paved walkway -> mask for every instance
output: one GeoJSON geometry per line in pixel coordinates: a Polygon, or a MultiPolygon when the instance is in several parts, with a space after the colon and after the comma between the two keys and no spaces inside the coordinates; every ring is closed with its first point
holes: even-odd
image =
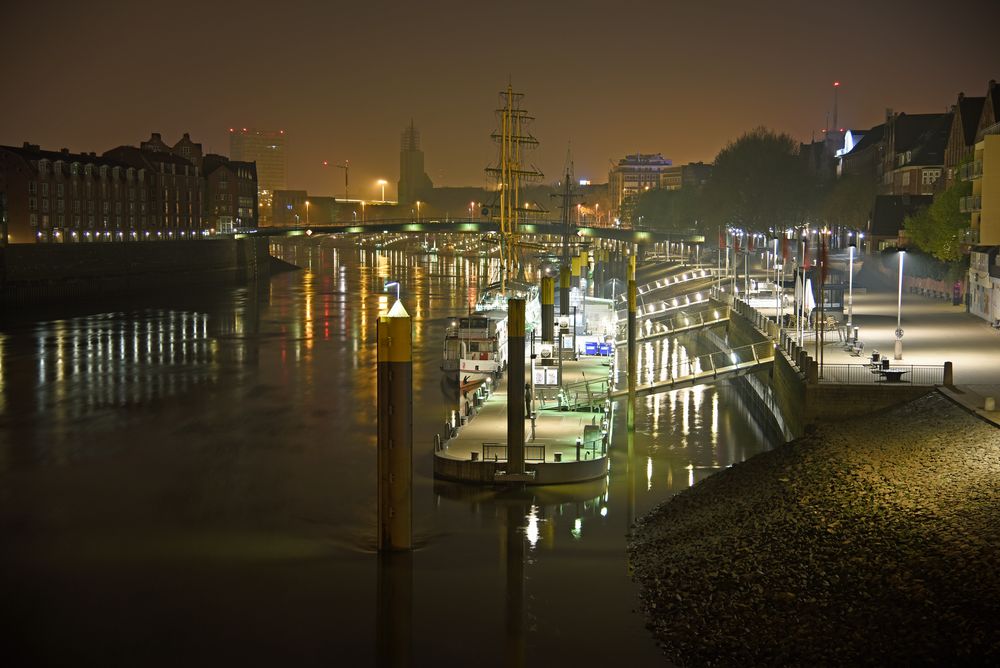
{"type": "MultiPolygon", "coordinates": [[[[904,292],[902,303],[903,355],[899,365],[940,365],[947,361],[953,362],[955,384],[960,385],[983,385],[1000,384],[1000,334],[984,321],[964,311],[964,307],[904,292]]],[[[824,362],[831,364],[857,364],[867,360],[875,349],[892,360],[895,339],[897,292],[870,292],[866,294],[855,294],[853,323],[859,330],[859,337],[865,346],[861,358],[850,355],[836,332],[828,331],[824,349],[824,362]]],[[[815,356],[813,332],[807,332],[805,344],[810,354],[815,356]]],[[[770,315],[775,309],[760,308],[761,312],[770,315]]],[[[844,316],[837,315],[843,324],[846,320],[846,311],[844,316]]]]}
{"type": "MultiPolygon", "coordinates": [[[[1000,407],[1000,333],[983,320],[965,312],[964,306],[952,306],[950,301],[937,300],[905,292],[902,299],[903,359],[892,363],[903,366],[916,365],[940,365],[947,361],[953,362],[955,388],[943,390],[947,396],[983,418],[1000,426],[1000,411],[984,411],[985,399],[992,396],[1000,407]]],[[[859,338],[864,344],[864,352],[860,358],[850,355],[836,333],[829,332],[824,348],[824,364],[859,364],[869,359],[874,349],[893,360],[897,305],[897,291],[875,290],[867,293],[855,293],[853,322],[859,329],[859,338]]],[[[816,355],[811,331],[805,341],[810,355],[816,355]]],[[[847,322],[845,313],[841,322],[847,322]]]]}

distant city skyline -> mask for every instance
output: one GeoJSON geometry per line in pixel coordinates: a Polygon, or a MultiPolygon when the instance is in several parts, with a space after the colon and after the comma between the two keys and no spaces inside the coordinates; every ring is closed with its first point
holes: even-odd
{"type": "MultiPolygon", "coordinates": [[[[91,9],[57,2],[38,31],[16,30],[0,47],[6,104],[0,111],[0,143],[17,146],[26,140],[52,150],[92,151],[129,142],[154,130],[172,138],[188,132],[214,153],[228,152],[230,127],[281,128],[288,134],[288,187],[336,196],[342,191],[343,172],[322,167],[350,160],[352,197],[380,198],[379,178],[388,181],[387,197],[395,197],[399,160],[399,130],[412,119],[421,132],[427,174],[437,186],[487,186],[483,168],[494,159],[493,131],[497,94],[510,78],[537,119],[533,129],[542,146],[533,156],[549,183],[558,180],[570,148],[578,177],[605,183],[610,163],[627,154],[660,152],[676,164],[711,160],[728,141],[761,124],[805,142],[821,133],[832,110],[833,81],[840,80],[839,119],[843,127],[868,128],[883,121],[886,107],[910,113],[944,112],[959,92],[978,95],[1000,67],[989,20],[967,21],[961,30],[948,30],[958,9],[983,18],[996,10],[991,2],[977,0],[959,8],[933,3],[895,7],[845,0],[833,11],[787,0],[752,7],[738,2],[704,7],[622,3],[611,13],[603,3],[513,3],[509,20],[493,16],[487,8],[449,1],[410,6],[301,4],[288,9],[283,19],[291,37],[275,52],[233,51],[216,40],[217,25],[226,25],[250,44],[273,43],[274,24],[258,19],[270,4],[247,0],[240,11],[179,0],[157,8],[159,25],[184,25],[184,31],[148,31],[144,7],[122,4],[105,8],[99,21],[83,20],[91,9]],[[502,58],[484,32],[509,31],[514,56],[502,58]],[[152,66],[134,53],[170,54],[152,66]],[[209,65],[213,76],[191,77],[209,65]]],[[[26,26],[36,21],[31,7],[6,5],[0,12],[6,24],[26,26]]]]}

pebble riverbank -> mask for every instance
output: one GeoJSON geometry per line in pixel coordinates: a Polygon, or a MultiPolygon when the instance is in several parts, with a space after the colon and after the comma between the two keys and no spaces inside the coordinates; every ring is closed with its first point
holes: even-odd
{"type": "Polygon", "coordinates": [[[935,392],[906,405],[850,422],[824,425],[809,435],[713,475],[653,510],[635,524],[629,539],[629,554],[648,623],[670,660],[681,665],[715,665],[998,664],[1000,660],[1000,429],[981,421],[935,392]]]}

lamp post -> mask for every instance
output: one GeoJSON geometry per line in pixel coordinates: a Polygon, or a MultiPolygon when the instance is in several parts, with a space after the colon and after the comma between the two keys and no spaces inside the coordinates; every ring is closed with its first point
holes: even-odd
{"type": "Polygon", "coordinates": [[[306,221],[308,227],[310,223],[309,211],[310,209],[310,203],[307,199],[305,202],[306,212],[306,221]]]}
{"type": "Polygon", "coordinates": [[[418,199],[418,201],[416,201],[416,212],[417,218],[415,222],[420,223],[421,218],[420,217],[420,209],[421,203],[418,199]]]}
{"type": "Polygon", "coordinates": [[[469,215],[470,221],[474,218],[473,213],[475,205],[475,202],[470,202],[469,209],[469,215]]]}
{"type": "Polygon", "coordinates": [[[906,250],[900,249],[898,254],[899,258],[898,298],[897,305],[897,327],[895,331],[896,341],[895,339],[894,360],[902,360],[902,343],[903,331],[901,327],[901,302],[905,254],[906,250]]]}
{"type": "Polygon", "coordinates": [[[849,283],[848,306],[848,311],[847,334],[849,340],[853,333],[853,266],[855,249],[856,247],[852,232],[848,232],[849,242],[849,283]]]}
{"type": "Polygon", "coordinates": [[[381,202],[385,203],[385,186],[387,185],[387,181],[383,179],[379,179],[376,184],[381,187],[381,202]]]}

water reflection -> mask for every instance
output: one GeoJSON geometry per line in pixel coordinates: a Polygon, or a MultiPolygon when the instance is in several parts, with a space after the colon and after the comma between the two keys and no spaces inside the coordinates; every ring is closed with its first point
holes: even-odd
{"type": "MultiPolygon", "coordinates": [[[[33,320],[0,326],[0,525],[12,549],[0,552],[0,573],[28,583],[7,600],[42,617],[76,619],[64,632],[75,659],[100,655],[94,643],[109,625],[136,641],[135,657],[163,646],[164,629],[213,628],[217,635],[177,641],[157,661],[178,663],[186,656],[286,663],[291,646],[332,663],[411,665],[593,664],[626,660],[634,665],[661,665],[660,655],[643,624],[625,562],[624,537],[635,518],[711,472],[767,448],[770,436],[725,383],[647,396],[639,405],[634,437],[618,423],[609,477],[592,483],[508,492],[443,483],[432,478],[432,438],[453,401],[439,387],[440,346],[448,320],[474,306],[478,286],[497,268],[496,258],[406,253],[398,243],[386,249],[315,239],[275,243],[271,250],[304,270],[275,276],[267,283],[211,295],[180,295],[159,306],[127,306],[92,315],[33,320]],[[400,280],[403,302],[414,317],[414,522],[420,549],[400,559],[375,556],[374,338],[376,317],[390,305],[384,280],[400,280]],[[84,594],[72,598],[45,582],[67,583],[84,594]],[[439,643],[442,628],[457,643],[439,643]]],[[[648,380],[676,372],[696,351],[690,338],[643,345],[640,369],[648,380]]],[[[8,631],[32,643],[26,620],[8,631]]]]}

